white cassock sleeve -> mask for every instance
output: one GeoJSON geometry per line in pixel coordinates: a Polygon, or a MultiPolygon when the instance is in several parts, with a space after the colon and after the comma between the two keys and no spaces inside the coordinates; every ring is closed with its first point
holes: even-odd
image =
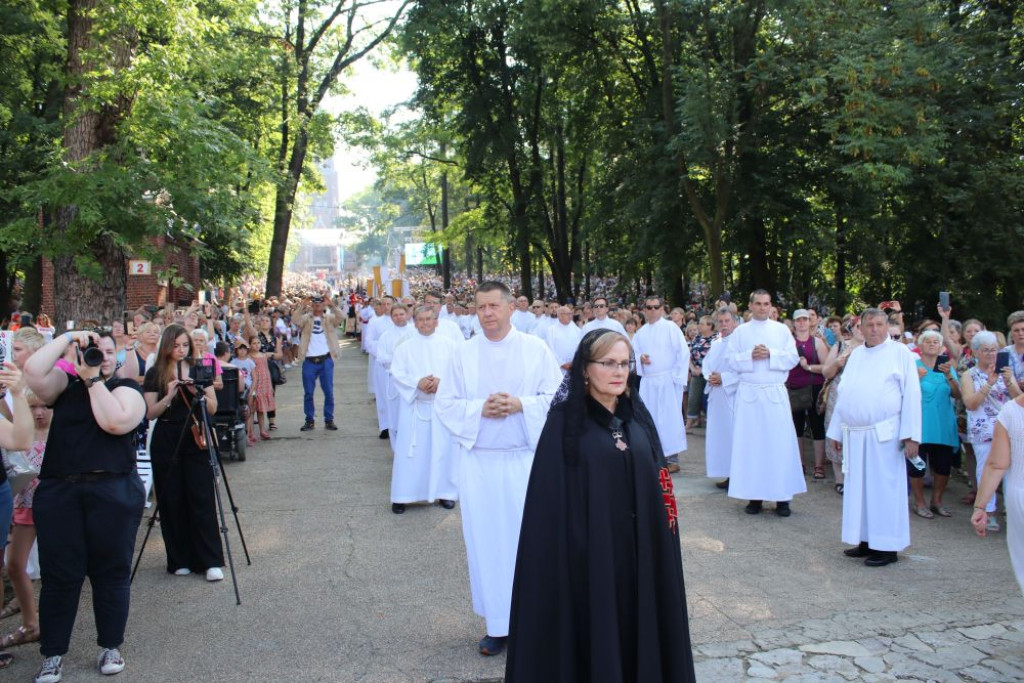
{"type": "Polygon", "coordinates": [[[685,335],[681,330],[673,324],[674,330],[671,335],[675,361],[673,376],[673,380],[676,385],[685,387],[689,384],[690,347],[686,340],[685,335]]]}
{"type": "Polygon", "coordinates": [[[535,387],[535,394],[518,397],[522,405],[530,447],[535,450],[546,421],[551,402],[563,379],[563,374],[558,363],[550,349],[544,344],[544,358],[525,359],[524,368],[530,368],[536,376],[529,386],[535,387]]]}
{"type": "Polygon", "coordinates": [[[472,449],[478,437],[485,398],[471,397],[467,395],[468,391],[465,370],[467,366],[478,368],[478,348],[476,344],[467,343],[451,355],[444,377],[444,381],[440,381],[435,401],[435,413],[441,422],[451,433],[454,439],[463,447],[468,450],[472,449]]]}
{"type": "Polygon", "coordinates": [[[899,362],[901,371],[902,397],[899,440],[909,439],[920,444],[922,437],[922,399],[919,376],[916,365],[915,355],[904,347],[900,347],[899,362]]]}
{"type": "Polygon", "coordinates": [[[421,392],[417,388],[420,378],[417,374],[413,342],[399,346],[396,350],[391,362],[391,372],[395,387],[401,400],[408,404],[413,403],[421,392]]]}
{"type": "Polygon", "coordinates": [[[769,369],[775,371],[783,371],[787,372],[800,363],[796,347],[795,337],[787,331],[784,335],[779,335],[777,339],[772,340],[773,344],[769,346],[769,369]]]}

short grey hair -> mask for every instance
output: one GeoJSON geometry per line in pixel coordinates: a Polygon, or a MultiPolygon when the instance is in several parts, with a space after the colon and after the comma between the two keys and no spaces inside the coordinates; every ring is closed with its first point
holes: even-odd
{"type": "Polygon", "coordinates": [[[919,343],[930,339],[935,339],[942,343],[943,339],[942,335],[938,332],[933,330],[928,330],[920,334],[918,340],[919,343]]]}
{"type": "Polygon", "coordinates": [[[190,334],[192,336],[200,335],[203,337],[204,341],[209,342],[209,337],[208,333],[206,329],[197,327],[192,330],[190,334]]]}
{"type": "Polygon", "coordinates": [[[716,316],[728,315],[732,317],[734,322],[742,322],[740,317],[736,310],[726,307],[721,307],[716,312],[716,316]]]}
{"type": "Polygon", "coordinates": [[[998,340],[994,333],[986,330],[982,330],[975,334],[971,341],[971,347],[972,351],[978,351],[982,345],[990,345],[998,348],[998,340]]]}
{"type": "Polygon", "coordinates": [[[422,313],[429,313],[432,317],[437,318],[437,314],[433,307],[433,305],[429,304],[422,304],[415,307],[413,314],[414,319],[422,313]]]}
{"type": "Polygon", "coordinates": [[[888,317],[885,312],[878,308],[874,307],[865,308],[860,317],[862,323],[869,318],[873,318],[878,317],[885,318],[888,322],[888,317]]]}

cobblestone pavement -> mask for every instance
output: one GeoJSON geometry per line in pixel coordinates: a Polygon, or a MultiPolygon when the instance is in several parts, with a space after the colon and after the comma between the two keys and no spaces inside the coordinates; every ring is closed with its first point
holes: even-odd
{"type": "MultiPolygon", "coordinates": [[[[376,683],[501,681],[505,657],[481,658],[474,647],[484,631],[482,620],[472,613],[459,507],[449,512],[437,506],[410,506],[403,516],[389,512],[390,454],[378,435],[373,404],[366,392],[366,359],[349,340],[335,375],[338,432],[324,432],[319,412],[316,431],[304,432],[298,369],[278,391],[278,429],[273,439],[252,449],[246,462],[225,464],[253,562],[247,567],[230,513],[228,526],[243,604],[236,607],[230,579],[210,585],[200,577],[168,576],[158,524],[148,542],[132,592],[132,609],[124,652],[128,665],[117,683],[307,681],[376,683]]],[[[701,430],[691,436],[676,483],[692,640],[700,683],[754,680],[821,681],[925,680],[946,681],[1024,681],[1024,600],[1012,574],[1003,533],[979,539],[968,526],[969,507],[957,504],[965,486],[955,482],[945,502],[954,512],[952,519],[911,519],[912,544],[894,565],[874,570],[843,556],[840,535],[841,500],[829,481],[808,481],[808,492],[794,499],[792,518],[777,518],[768,503],[760,516],[745,515],[744,502],[727,498],[704,474],[701,430]]],[[[91,600],[87,585],[64,669],[65,682],[98,680],[91,600]]],[[[35,646],[16,648],[14,664],[0,676],[5,680],[30,681],[41,659],[35,646]]],[[[0,622],[2,634],[16,628],[13,618],[0,622]]]]}

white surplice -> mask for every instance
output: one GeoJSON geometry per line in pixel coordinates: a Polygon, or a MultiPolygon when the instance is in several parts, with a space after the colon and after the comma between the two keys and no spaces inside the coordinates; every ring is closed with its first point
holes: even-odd
{"type": "MultiPolygon", "coordinates": [[[[364,305],[359,308],[358,315],[360,322],[360,339],[361,349],[364,353],[368,353],[367,346],[367,328],[371,320],[375,317],[375,313],[372,307],[368,305],[364,305]]],[[[372,387],[370,387],[370,393],[372,393],[372,387]]]]}
{"type": "Polygon", "coordinates": [[[637,373],[641,378],[639,393],[654,421],[664,454],[670,456],[687,450],[684,419],[682,411],[683,394],[688,382],[690,353],[684,334],[673,321],[662,318],[653,323],[646,324],[635,333],[632,343],[636,358],[637,373]],[[641,355],[649,355],[650,363],[645,366],[641,361],[641,355]]]}
{"type": "Polygon", "coordinates": [[[731,452],[728,496],[741,499],[789,502],[795,494],[806,491],[797,437],[792,426],[792,416],[788,394],[785,384],[789,372],[799,360],[793,335],[785,325],[771,320],[752,320],[741,325],[732,333],[727,354],[730,368],[739,378],[734,404],[734,423],[731,452]],[[751,355],[753,347],[761,343],[769,349],[769,358],[755,361],[751,355]]]}
{"type": "Polygon", "coordinates": [[[557,319],[551,317],[546,314],[542,314],[541,316],[536,316],[533,326],[531,327],[530,334],[538,338],[543,339],[546,331],[550,325],[557,324],[557,319]]]}
{"type": "MultiPolygon", "coordinates": [[[[557,362],[561,365],[572,362],[582,336],[582,331],[572,322],[563,325],[560,321],[556,320],[554,324],[549,325],[545,331],[543,339],[551,350],[557,362]]],[[[563,370],[563,375],[567,372],[563,370]]]]}
{"type": "Polygon", "coordinates": [[[843,444],[843,468],[846,473],[843,500],[842,542],[854,545],[864,541],[875,551],[901,551],[910,544],[909,511],[907,501],[907,475],[902,440],[909,439],[920,443],[922,435],[922,399],[915,355],[903,345],[887,339],[873,348],[862,344],[850,354],[840,383],[835,389],[838,393],[826,436],[843,444]]]}
{"type": "Polygon", "coordinates": [[[446,319],[438,319],[438,321],[435,333],[439,333],[457,345],[461,344],[465,339],[463,331],[461,327],[461,316],[454,316],[446,319]]]}
{"type": "Polygon", "coordinates": [[[518,309],[512,312],[511,324],[519,331],[525,333],[530,333],[536,321],[536,316],[528,310],[523,311],[518,309]]]}
{"type": "Polygon", "coordinates": [[[501,341],[493,342],[481,335],[468,340],[455,352],[435,399],[435,412],[459,446],[457,476],[474,611],[486,619],[488,635],[500,637],[508,634],[513,578],[525,497],[535,449],[545,423],[550,402],[562,379],[562,374],[551,352],[540,339],[517,331],[513,327],[501,341]],[[524,411],[502,418],[484,418],[481,413],[487,397],[500,391],[519,398],[524,411]]]}
{"type": "Polygon", "coordinates": [[[375,344],[375,359],[379,369],[377,404],[379,413],[383,402],[385,413],[385,423],[389,431],[389,436],[393,448],[395,435],[391,430],[397,428],[397,417],[399,396],[390,373],[391,360],[395,347],[402,341],[411,335],[416,333],[416,327],[408,322],[400,327],[394,324],[382,334],[375,344]]]}
{"type": "Polygon", "coordinates": [[[728,357],[729,347],[729,337],[720,337],[713,341],[702,365],[702,375],[708,381],[713,372],[719,372],[722,382],[720,386],[712,386],[709,382],[705,384],[705,392],[708,397],[707,422],[705,448],[707,477],[729,477],[734,419],[734,405],[739,375],[731,370],[728,357]]]}
{"type": "Polygon", "coordinates": [[[384,392],[386,374],[376,359],[378,343],[382,335],[389,329],[395,325],[389,316],[377,316],[371,320],[364,335],[366,339],[366,346],[370,359],[368,371],[368,385],[371,393],[377,397],[376,406],[379,430],[388,429],[385,393],[384,392]]]}
{"type": "Polygon", "coordinates": [[[626,336],[626,332],[622,324],[610,317],[605,317],[604,319],[600,319],[595,318],[582,326],[583,336],[596,329],[607,329],[616,331],[626,336]]]}
{"type": "Polygon", "coordinates": [[[454,445],[450,432],[439,422],[434,409],[435,394],[425,394],[416,387],[422,378],[432,375],[443,383],[452,355],[458,347],[449,339],[435,332],[427,337],[417,332],[407,337],[395,348],[391,363],[391,374],[399,397],[396,427],[391,493],[391,503],[411,503],[420,501],[453,500],[457,498],[454,445]]]}

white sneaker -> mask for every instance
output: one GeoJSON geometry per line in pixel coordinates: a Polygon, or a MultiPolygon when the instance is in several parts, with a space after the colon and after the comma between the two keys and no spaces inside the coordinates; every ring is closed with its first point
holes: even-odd
{"type": "Polygon", "coordinates": [[[1000,526],[997,520],[994,515],[990,514],[988,524],[987,522],[986,529],[987,531],[996,532],[1000,531],[1000,526]]]}
{"type": "Polygon", "coordinates": [[[186,576],[191,574],[191,570],[187,568],[180,568],[174,571],[174,575],[179,576],[186,576]]]}
{"type": "Polygon", "coordinates": [[[125,662],[118,649],[104,648],[100,653],[97,660],[97,665],[101,673],[105,675],[112,675],[117,674],[124,670],[125,666],[125,662]]]}
{"type": "Polygon", "coordinates": [[[62,665],[62,656],[53,656],[45,659],[34,680],[37,683],[57,683],[61,681],[62,675],[61,671],[62,665]]]}
{"type": "Polygon", "coordinates": [[[206,580],[210,582],[214,582],[223,580],[224,576],[222,569],[218,567],[211,567],[206,572],[206,580]]]}

